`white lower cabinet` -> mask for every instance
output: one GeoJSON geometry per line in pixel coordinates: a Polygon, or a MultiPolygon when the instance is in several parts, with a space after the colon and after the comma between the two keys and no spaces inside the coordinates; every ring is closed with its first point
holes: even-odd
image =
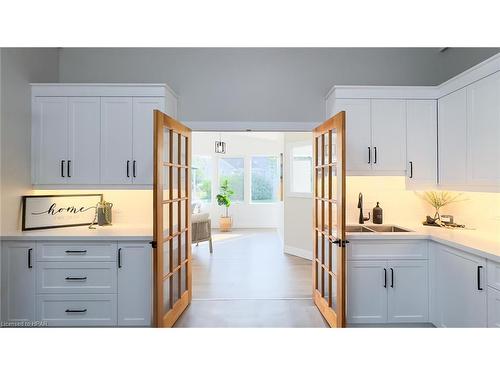
{"type": "Polygon", "coordinates": [[[149,244],[139,243],[118,243],[118,325],[123,326],[150,326],[152,319],[152,249],[149,244]]]}
{"type": "Polygon", "coordinates": [[[488,287],[488,327],[500,328],[500,291],[495,289],[491,287],[488,287]]]}
{"type": "Polygon", "coordinates": [[[428,259],[422,259],[427,253],[427,241],[396,241],[392,244],[388,241],[352,241],[348,246],[347,279],[347,318],[348,324],[385,323],[420,323],[429,321],[428,280],[428,259]],[[374,251],[370,254],[367,250],[371,245],[374,251]],[[379,259],[373,260],[374,254],[378,254],[379,259]],[[405,243],[407,247],[407,251],[403,248],[405,243]],[[381,251],[380,247],[384,247],[385,251],[381,251]],[[369,260],[362,260],[363,256],[369,260]]]}
{"type": "Polygon", "coordinates": [[[387,267],[387,261],[348,261],[347,288],[347,319],[348,323],[383,323],[387,322],[387,283],[386,279],[387,267]]]}
{"type": "Polygon", "coordinates": [[[435,256],[434,281],[434,300],[436,311],[436,322],[438,326],[445,327],[487,327],[487,306],[486,263],[485,259],[439,244],[433,244],[432,250],[436,252],[435,256]]]}
{"type": "Polygon", "coordinates": [[[427,260],[423,261],[414,260],[410,261],[400,260],[388,261],[388,323],[395,323],[422,322],[428,322],[429,318],[428,287],[428,264],[427,260]]]}
{"type": "Polygon", "coordinates": [[[1,285],[2,307],[1,321],[24,324],[35,321],[35,268],[34,251],[36,244],[33,242],[4,242],[2,245],[2,281],[1,285]]]}
{"type": "Polygon", "coordinates": [[[32,242],[11,241],[2,243],[2,321],[13,322],[41,322],[49,326],[151,326],[152,317],[152,251],[149,243],[134,241],[115,242],[109,241],[68,241],[32,242]]]}

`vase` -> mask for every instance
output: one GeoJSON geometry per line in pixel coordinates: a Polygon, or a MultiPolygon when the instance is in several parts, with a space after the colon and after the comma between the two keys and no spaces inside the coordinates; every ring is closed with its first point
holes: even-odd
{"type": "Polygon", "coordinates": [[[232,225],[232,219],[231,217],[227,217],[221,216],[219,220],[219,228],[221,232],[227,232],[231,231],[232,225]]]}

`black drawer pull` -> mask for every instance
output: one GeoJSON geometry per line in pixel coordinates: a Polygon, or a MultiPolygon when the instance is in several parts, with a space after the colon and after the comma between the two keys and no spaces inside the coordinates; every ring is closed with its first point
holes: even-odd
{"type": "Polygon", "coordinates": [[[371,147],[368,147],[368,164],[371,164],[371,147]]]}
{"type": "Polygon", "coordinates": [[[68,160],[67,163],[67,177],[71,178],[71,160],[68,160]]]}
{"type": "Polygon", "coordinates": [[[32,263],[32,253],[33,249],[31,248],[29,248],[28,251],[28,268],[33,268],[32,263]]]}
{"type": "Polygon", "coordinates": [[[391,288],[394,288],[394,272],[393,268],[390,268],[391,272],[391,288]]]}
{"type": "Polygon", "coordinates": [[[87,312],[87,309],[66,309],[65,312],[68,313],[83,313],[87,312]]]}
{"type": "Polygon", "coordinates": [[[136,160],[134,160],[133,163],[133,176],[135,179],[136,175],[136,160]]]}
{"type": "Polygon", "coordinates": [[[374,147],[374,164],[378,163],[377,162],[377,147],[374,147]]]}
{"type": "Polygon", "coordinates": [[[63,159],[61,162],[61,177],[65,178],[63,177],[65,177],[64,172],[65,167],[64,166],[65,161],[63,159]]]}
{"type": "Polygon", "coordinates": [[[122,259],[121,254],[122,248],[119,248],[118,251],[118,268],[121,268],[122,266],[122,259]]]}
{"type": "Polygon", "coordinates": [[[384,268],[384,283],[383,287],[386,288],[387,288],[387,270],[388,269],[384,268]]]}
{"type": "Polygon", "coordinates": [[[413,162],[411,161],[409,162],[410,166],[410,174],[409,178],[413,178],[413,162]]]}
{"type": "Polygon", "coordinates": [[[478,266],[477,269],[477,280],[478,290],[482,291],[483,289],[481,285],[481,268],[482,270],[483,266],[478,266]]]}
{"type": "Polygon", "coordinates": [[[82,281],[87,280],[87,277],[73,277],[69,276],[65,278],[66,280],[73,281],[82,281]]]}
{"type": "Polygon", "coordinates": [[[88,251],[86,250],[66,250],[65,252],[68,254],[84,254],[88,251]]]}

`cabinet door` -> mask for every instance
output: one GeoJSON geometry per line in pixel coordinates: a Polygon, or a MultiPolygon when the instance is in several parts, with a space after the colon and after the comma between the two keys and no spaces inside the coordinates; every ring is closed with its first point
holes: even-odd
{"type": "Polygon", "coordinates": [[[153,112],[155,109],[163,111],[165,106],[165,98],[157,97],[159,98],[133,98],[133,164],[132,168],[133,180],[135,184],[153,184],[153,112]]]}
{"type": "Polygon", "coordinates": [[[2,247],[2,319],[11,322],[31,322],[35,321],[35,263],[34,257],[35,243],[27,242],[3,242],[2,247]]]}
{"type": "Polygon", "coordinates": [[[34,99],[33,118],[33,128],[34,156],[33,161],[36,166],[35,181],[36,184],[63,184],[67,182],[66,171],[66,164],[68,157],[68,144],[69,140],[68,127],[68,100],[64,97],[38,97],[34,99]]]}
{"type": "Polygon", "coordinates": [[[388,322],[393,323],[404,323],[427,322],[429,314],[428,291],[428,265],[427,261],[388,261],[388,322]]]}
{"type": "Polygon", "coordinates": [[[148,326],[151,324],[152,304],[152,250],[150,245],[145,243],[118,243],[118,325],[123,326],[148,326]]]}
{"type": "Polygon", "coordinates": [[[467,153],[467,176],[469,185],[492,186],[496,186],[500,185],[500,71],[467,87],[467,138],[468,142],[467,153]]]}
{"type": "Polygon", "coordinates": [[[132,98],[124,97],[107,97],[101,99],[101,183],[106,184],[132,184],[132,163],[133,159],[132,154],[133,130],[133,102],[132,98]]]}
{"type": "Polygon", "coordinates": [[[499,291],[490,287],[488,289],[488,327],[493,327],[500,328],[500,291],[499,291]]]}
{"type": "Polygon", "coordinates": [[[335,99],[334,114],[342,111],[346,111],[346,169],[348,174],[354,175],[358,172],[366,172],[371,170],[371,164],[372,160],[370,155],[371,145],[370,103],[370,100],[360,99],[335,99]]]}
{"type": "Polygon", "coordinates": [[[433,187],[437,182],[437,104],[436,100],[412,100],[407,102],[406,142],[407,146],[406,158],[407,156],[406,177],[407,187],[411,188],[420,187],[433,187]]]}
{"type": "Polygon", "coordinates": [[[348,261],[347,284],[347,320],[349,324],[364,323],[386,323],[387,321],[387,272],[387,262],[383,261],[348,261]]]}
{"type": "Polygon", "coordinates": [[[391,174],[399,174],[404,175],[406,168],[406,102],[403,100],[371,100],[372,140],[372,165],[374,171],[387,172],[391,174]]]}
{"type": "Polygon", "coordinates": [[[436,275],[435,279],[437,291],[436,299],[437,307],[437,319],[441,326],[448,327],[485,327],[487,324],[487,302],[485,272],[485,260],[442,245],[436,247],[437,251],[436,258],[436,275]]]}
{"type": "Polygon", "coordinates": [[[67,171],[68,183],[73,184],[99,184],[100,175],[100,98],[96,97],[73,97],[68,99],[69,105],[69,151],[67,171]]]}
{"type": "Polygon", "coordinates": [[[466,185],[466,148],[467,144],[466,137],[467,137],[466,130],[467,126],[466,113],[467,102],[465,89],[461,89],[438,100],[438,150],[439,172],[438,181],[439,185],[447,186],[462,185],[466,185]]]}

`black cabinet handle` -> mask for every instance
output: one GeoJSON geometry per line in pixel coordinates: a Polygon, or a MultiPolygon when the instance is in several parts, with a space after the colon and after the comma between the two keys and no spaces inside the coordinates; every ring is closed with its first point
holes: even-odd
{"type": "Polygon", "coordinates": [[[71,178],[71,160],[68,160],[67,163],[67,177],[71,178]]]}
{"type": "Polygon", "coordinates": [[[65,252],[68,254],[84,254],[88,251],[86,250],[66,250],[65,252]]]}
{"type": "Polygon", "coordinates": [[[387,288],[387,270],[388,269],[384,268],[384,283],[383,287],[386,288],[387,288]]]}
{"type": "Polygon", "coordinates": [[[122,248],[119,248],[118,251],[118,268],[121,268],[122,266],[122,264],[121,259],[122,261],[121,254],[122,248]]]}
{"type": "Polygon", "coordinates": [[[33,249],[29,247],[27,255],[28,259],[28,268],[33,268],[32,263],[32,253],[33,249]]]}
{"type": "Polygon", "coordinates": [[[130,166],[130,162],[131,161],[127,160],[127,178],[131,177],[130,176],[130,171],[129,173],[130,166]]]}
{"type": "Polygon", "coordinates": [[[134,160],[133,163],[133,176],[135,179],[136,175],[136,160],[134,160]]]}
{"type": "Polygon", "coordinates": [[[66,309],[65,312],[68,313],[83,313],[87,312],[87,309],[66,309]]]}
{"type": "Polygon", "coordinates": [[[391,288],[394,288],[394,272],[393,268],[390,268],[391,272],[391,288]]]}
{"type": "Polygon", "coordinates": [[[374,147],[374,164],[378,163],[377,162],[377,147],[374,147]]]}
{"type": "Polygon", "coordinates": [[[69,276],[65,278],[65,280],[72,281],[83,281],[87,280],[87,277],[73,277],[69,276]]]}
{"type": "Polygon", "coordinates": [[[409,178],[413,178],[413,162],[411,161],[409,162],[410,166],[410,174],[409,178]]]}
{"type": "Polygon", "coordinates": [[[477,285],[478,290],[482,291],[483,289],[481,285],[481,268],[482,270],[483,266],[478,266],[477,269],[477,283],[478,287],[477,285]]]}
{"type": "Polygon", "coordinates": [[[368,147],[368,164],[371,164],[371,147],[368,147]]]}
{"type": "Polygon", "coordinates": [[[64,172],[64,165],[65,161],[63,159],[61,162],[61,177],[65,178],[63,177],[65,177],[64,172]]]}

